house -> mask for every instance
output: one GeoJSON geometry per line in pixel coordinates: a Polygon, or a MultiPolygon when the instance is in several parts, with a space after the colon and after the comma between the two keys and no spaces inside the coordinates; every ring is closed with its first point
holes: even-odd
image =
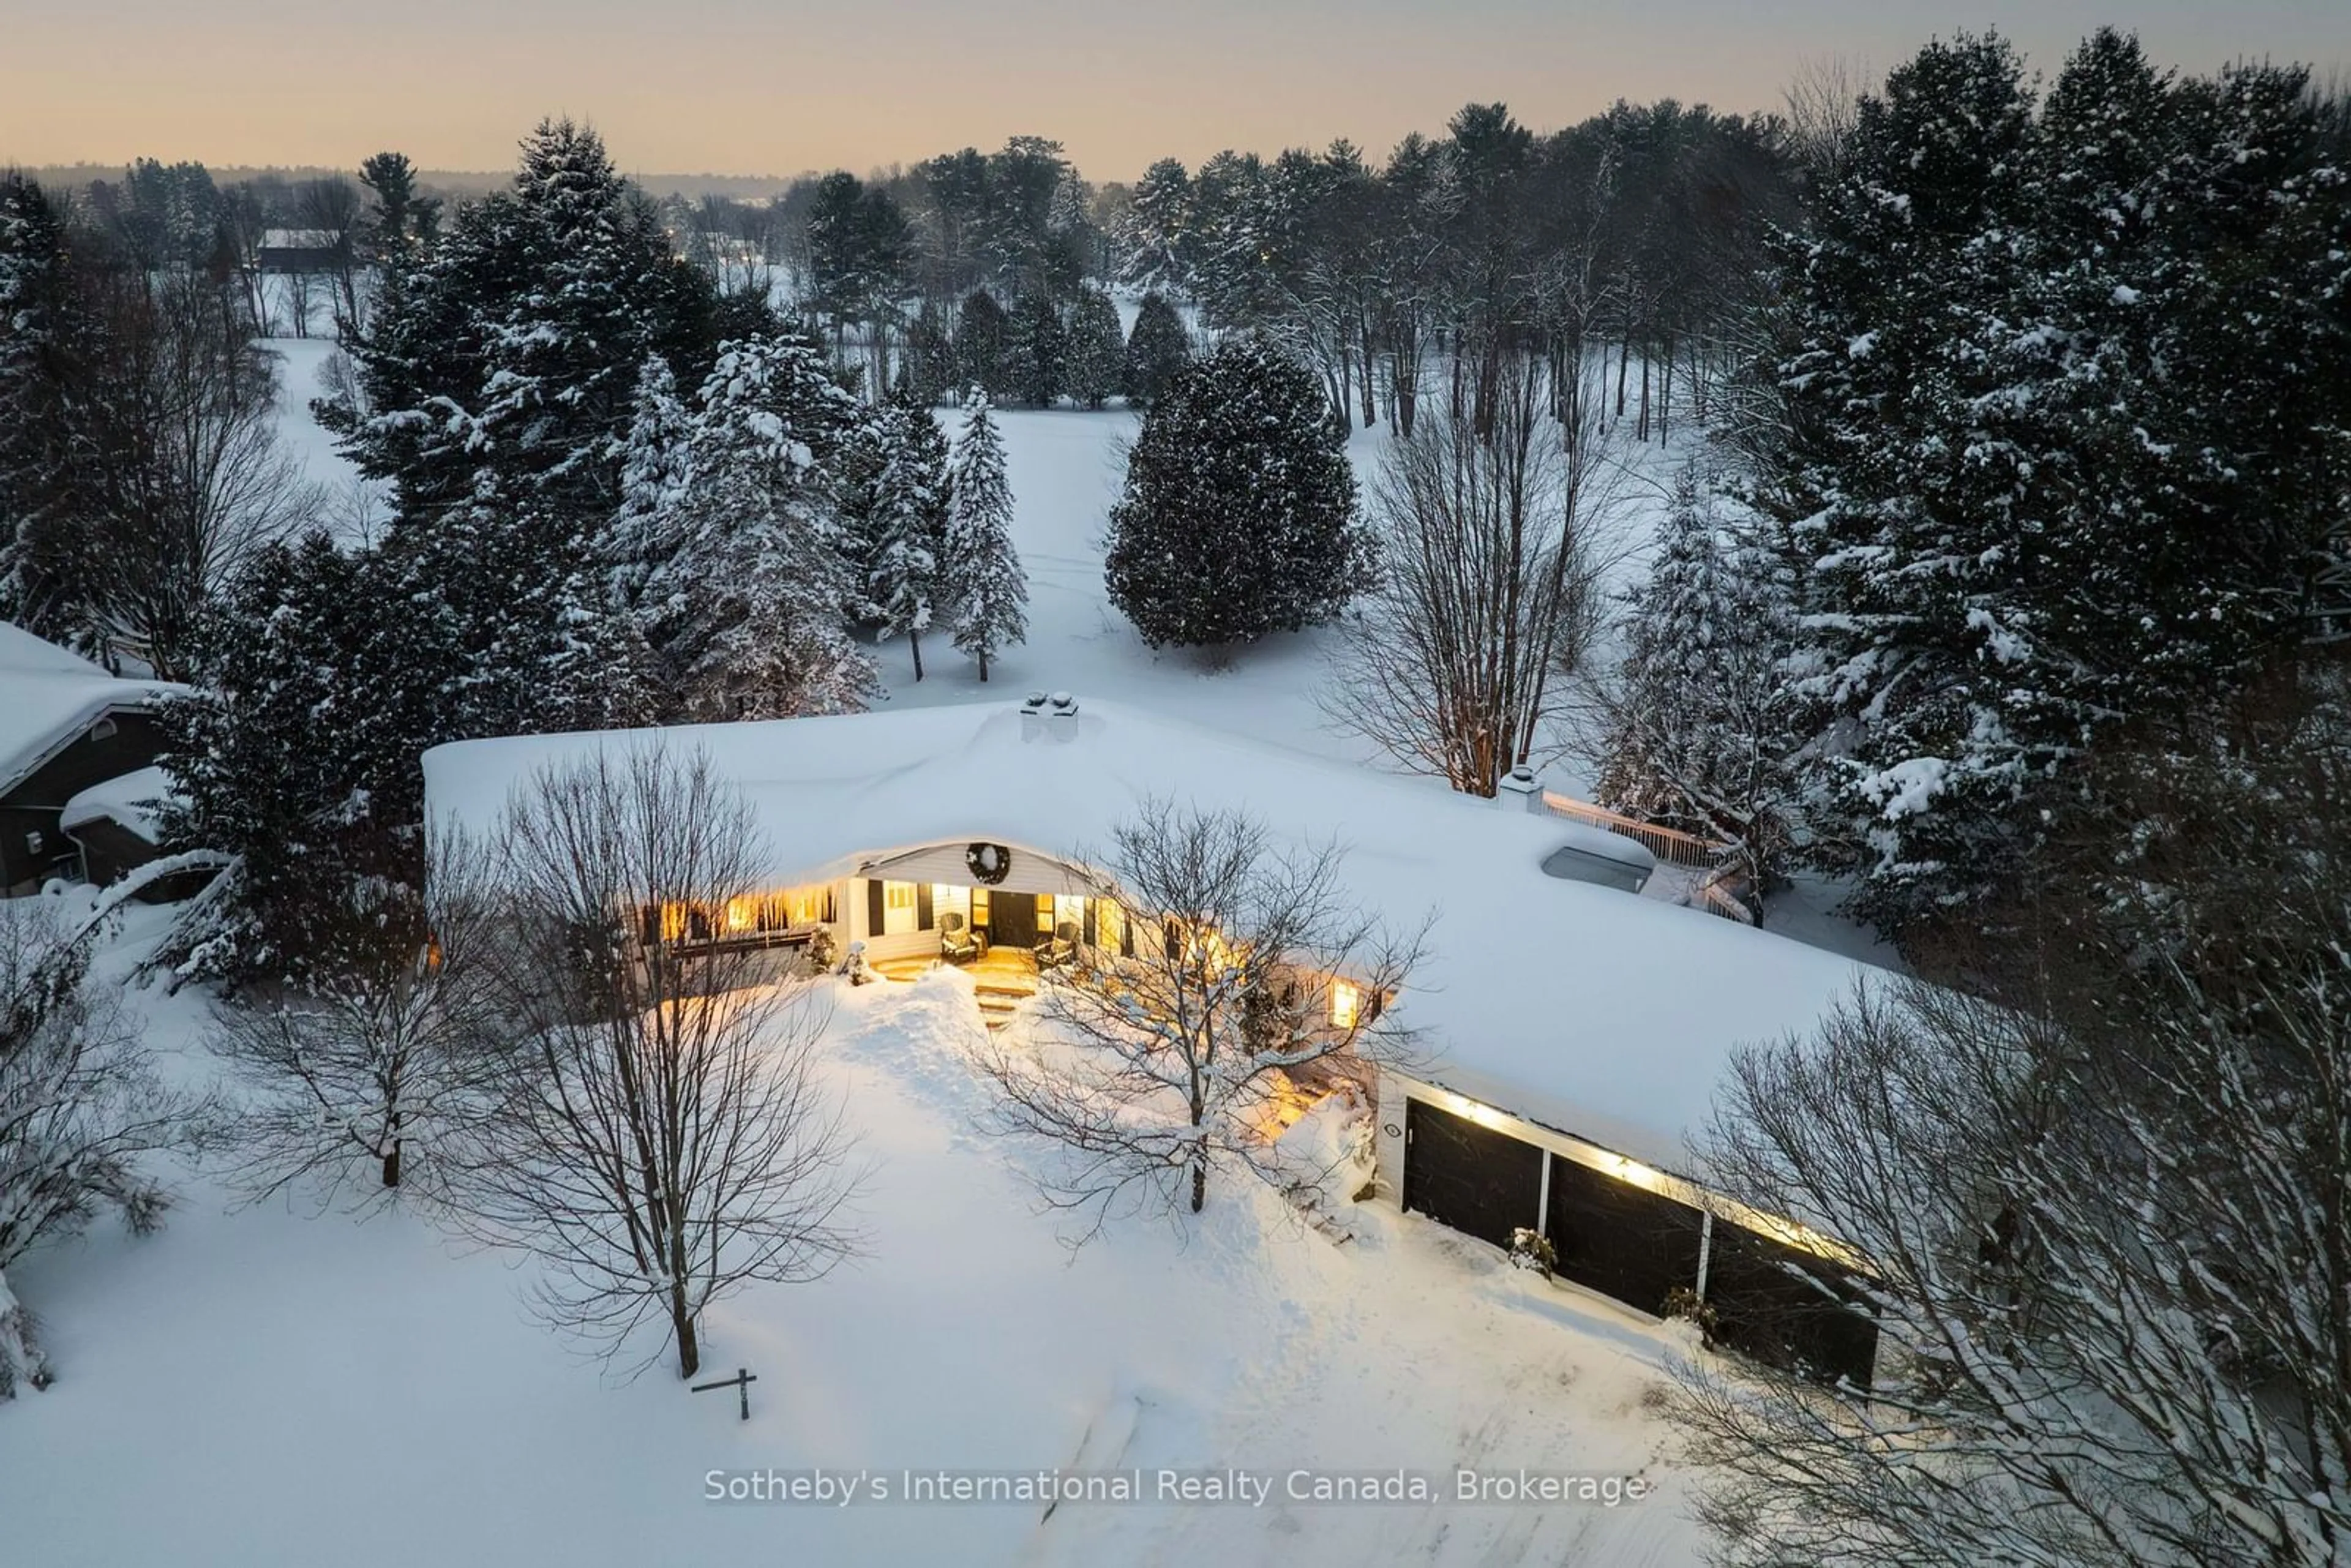
{"type": "Polygon", "coordinates": [[[316,274],[334,271],[349,258],[349,240],[336,231],[328,229],[268,228],[265,230],[255,259],[259,271],[267,275],[316,274]]]}
{"type": "Polygon", "coordinates": [[[653,745],[704,753],[763,823],[772,891],[722,912],[644,912],[643,918],[701,924],[713,941],[793,942],[821,929],[843,951],[855,943],[877,969],[935,961],[945,931],[984,933],[993,951],[1018,955],[1059,927],[1100,950],[1151,940],[1150,921],[1104,897],[1088,862],[1145,796],[1247,809],[1278,838],[1302,844],[1338,840],[1352,894],[1409,925],[1433,911],[1429,954],[1392,1004],[1438,1049],[1434,1062],[1377,1083],[1378,1197],[1502,1247],[1523,1228],[1550,1238],[1566,1280],[1654,1314],[1678,1291],[1708,1301],[1725,1339],[1866,1379],[1876,1331],[1836,1303],[1858,1260],[1799,1225],[1749,1211],[1694,1182],[1685,1137],[1704,1124],[1733,1046],[1808,1027],[1856,979],[1855,965],[1777,936],[1626,893],[1644,863],[1605,831],[1534,810],[1523,790],[1486,802],[1111,704],[1080,705],[1060,695],[1011,708],[954,707],[611,734],[515,737],[454,743],[425,754],[428,811],[473,833],[493,833],[510,797],[545,768],[653,745]],[[1614,887],[1546,869],[1569,847],[1622,879],[1614,887]]]}
{"type": "MultiPolygon", "coordinates": [[[[83,846],[68,828],[68,807],[94,788],[151,768],[165,744],[155,709],[162,698],[184,689],[168,683],[119,678],[94,664],[12,624],[0,622],[0,887],[9,897],[31,894],[51,878],[80,879],[87,875],[83,846]]],[[[99,857],[110,873],[152,857],[152,841],[140,849],[110,841],[99,857]]],[[[104,812],[88,810],[76,814],[80,827],[89,831],[104,812]]]]}

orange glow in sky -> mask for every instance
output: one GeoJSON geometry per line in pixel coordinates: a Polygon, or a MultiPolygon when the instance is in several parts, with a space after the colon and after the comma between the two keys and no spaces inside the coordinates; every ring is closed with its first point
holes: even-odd
{"type": "Polygon", "coordinates": [[[1155,4],[817,0],[476,0],[359,6],[345,0],[93,0],[67,6],[26,0],[5,24],[8,68],[0,80],[0,164],[120,163],[137,155],[238,164],[353,164],[371,152],[396,147],[428,169],[509,167],[516,141],[542,115],[564,112],[596,123],[623,167],[643,172],[789,173],[841,165],[861,171],[1024,132],[1055,137],[1095,180],[1130,179],[1156,156],[1193,162],[1226,145],[1266,152],[1345,136],[1378,153],[1410,129],[1435,132],[1464,101],[1501,99],[1538,130],[1570,123],[1619,99],[1676,98],[1727,110],[1769,109],[1804,60],[1843,55],[1885,68],[1935,33],[1996,24],[2046,73],[2100,21],[2137,28],[2155,58],[2200,70],[2248,55],[2338,66],[2351,58],[2351,5],[2343,0],[2171,0],[2157,5],[1928,3],[1902,0],[1158,0],[1155,4]]]}

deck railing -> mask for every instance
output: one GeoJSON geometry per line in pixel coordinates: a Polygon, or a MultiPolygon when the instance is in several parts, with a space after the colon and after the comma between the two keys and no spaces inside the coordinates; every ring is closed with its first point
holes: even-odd
{"type": "Polygon", "coordinates": [[[1689,833],[1651,823],[1546,789],[1541,796],[1545,808],[1555,814],[1620,834],[1645,844],[1659,859],[1677,865],[1703,870],[1714,870],[1728,862],[1735,852],[1732,846],[1710,841],[1689,833]]]}

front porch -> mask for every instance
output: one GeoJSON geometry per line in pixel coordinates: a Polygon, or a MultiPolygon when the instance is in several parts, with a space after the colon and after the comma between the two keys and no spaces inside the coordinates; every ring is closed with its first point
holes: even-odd
{"type": "MultiPolygon", "coordinates": [[[[1009,1024],[1020,1005],[1035,996],[1040,983],[1034,952],[1023,947],[992,946],[962,967],[974,977],[977,1005],[984,1021],[991,1030],[999,1030],[1009,1024]]],[[[887,980],[909,982],[945,961],[935,954],[879,959],[872,967],[887,980]]]]}

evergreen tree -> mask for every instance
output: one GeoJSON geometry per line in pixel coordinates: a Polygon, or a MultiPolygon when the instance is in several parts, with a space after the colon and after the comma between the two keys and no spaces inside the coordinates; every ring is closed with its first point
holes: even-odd
{"type": "Polygon", "coordinates": [[[377,552],[344,553],[322,532],[273,550],[216,625],[206,678],[196,692],[165,708],[170,742],[162,759],[178,796],[165,823],[169,849],[209,849],[235,857],[222,895],[193,907],[174,939],[173,959],[183,976],[233,981],[311,979],[363,960],[399,959],[417,951],[424,937],[419,898],[423,861],[421,752],[463,732],[452,722],[465,686],[465,656],[440,606],[412,595],[397,566],[377,552]]]}
{"type": "Polygon", "coordinates": [[[1007,371],[1011,397],[1033,408],[1050,408],[1063,393],[1068,384],[1068,338],[1057,306],[1050,296],[1039,292],[1023,295],[1017,302],[1010,324],[1007,371]]]}
{"type": "Polygon", "coordinates": [[[1192,219],[1192,182],[1183,163],[1175,158],[1155,161],[1134,186],[1131,207],[1122,226],[1120,282],[1143,287],[1155,296],[1163,288],[1184,289],[1190,282],[1190,226],[1192,219]]]}
{"type": "Polygon", "coordinates": [[[924,678],[920,636],[933,623],[944,589],[942,576],[948,551],[946,534],[951,497],[948,443],[927,405],[904,397],[886,405],[880,421],[882,464],[874,485],[871,518],[874,542],[867,590],[884,638],[905,636],[916,682],[924,678]]]}
{"type": "Polygon", "coordinates": [[[1145,296],[1126,345],[1123,375],[1124,392],[1132,402],[1146,407],[1157,401],[1190,361],[1192,355],[1190,338],[1178,314],[1163,294],[1155,291],[1145,296]]]}
{"type": "Polygon", "coordinates": [[[1089,409],[1101,409],[1108,398],[1121,391],[1124,379],[1125,350],[1116,308],[1104,291],[1092,287],[1081,288],[1072,308],[1067,332],[1067,391],[1089,409]]]}
{"type": "Polygon", "coordinates": [[[545,121],[528,137],[512,190],[465,206],[438,245],[394,275],[371,329],[350,343],[367,412],[329,404],[321,416],[345,432],[344,451],[368,474],[395,481],[402,521],[421,523],[489,496],[549,516],[608,515],[616,498],[619,456],[636,376],[648,352],[699,375],[711,361],[713,292],[698,269],[679,266],[654,207],[619,175],[596,133],[566,121],[545,121]]]}
{"type": "Polygon", "coordinates": [[[1005,449],[984,387],[975,385],[968,392],[963,430],[950,455],[945,567],[942,572],[942,594],[955,646],[977,659],[981,681],[987,681],[990,660],[1006,648],[1025,641],[1027,583],[1010,535],[1014,506],[1007,476],[1005,449]]]}
{"type": "Polygon", "coordinates": [[[1794,638],[1792,581],[1753,518],[1728,516],[1725,505],[1687,470],[1677,477],[1673,505],[1663,518],[1646,580],[1625,594],[1624,658],[1615,679],[1602,690],[1604,729],[1596,798],[1611,808],[1738,848],[1740,867],[1759,889],[1772,877],[1791,842],[1792,825],[1792,728],[1782,664],[1794,638]]]}
{"type": "Polygon", "coordinates": [[[873,668],[847,635],[841,611],[852,596],[833,480],[816,452],[840,454],[859,411],[805,344],[787,339],[727,344],[686,414],[655,368],[642,374],[626,462],[629,497],[608,530],[604,556],[616,563],[624,601],[653,660],[665,714],[692,722],[860,710],[876,689],[873,668]]]}
{"type": "Polygon", "coordinates": [[[1243,642],[1328,621],[1371,581],[1374,546],[1357,517],[1355,485],[1322,390],[1314,374],[1268,343],[1250,339],[1226,344],[1178,374],[1148,413],[1130,455],[1124,490],[1110,517],[1106,577],[1110,596],[1151,646],[1243,642]]]}
{"type": "Polygon", "coordinates": [[[91,547],[76,503],[75,468],[89,455],[87,440],[78,437],[75,385],[84,379],[78,366],[96,324],[87,319],[70,276],[65,216],[36,181],[9,172],[0,176],[0,616],[57,641],[78,641],[84,626],[72,603],[79,557],[91,547]]]}
{"type": "Polygon", "coordinates": [[[1001,306],[986,288],[974,289],[961,306],[954,339],[954,360],[958,383],[965,387],[977,386],[992,396],[1008,392],[1010,326],[1001,306]]]}
{"type": "Polygon", "coordinates": [[[678,265],[654,208],[620,177],[594,132],[553,120],[528,138],[513,190],[466,206],[435,244],[390,266],[374,322],[351,346],[362,393],[360,404],[321,405],[320,419],[344,434],[343,449],[366,473],[394,482],[396,554],[418,592],[438,602],[476,667],[465,686],[465,726],[499,734],[622,721],[645,711],[636,629],[614,619],[597,547],[620,502],[622,465],[640,371],[650,354],[698,376],[711,362],[718,306],[701,270],[678,265]]]}
{"type": "Polygon", "coordinates": [[[1997,39],[1930,46],[1863,104],[1842,176],[1822,193],[1813,235],[1787,248],[1797,344],[1781,378],[1794,438],[1766,486],[1787,497],[1788,547],[1806,580],[1798,689],[1813,706],[1807,771],[1826,839],[1859,852],[1865,881],[1857,906],[1892,930],[1963,905],[2022,868],[2067,767],[2116,719],[2210,697],[2294,638],[2342,486],[2330,436],[2351,411],[2343,314],[2307,306],[2326,297],[2345,197],[2324,166],[2301,73],[2249,67],[2208,82],[2170,83],[2153,73],[2131,41],[2103,32],[2070,60],[2037,120],[2016,58],[1997,39]]]}

